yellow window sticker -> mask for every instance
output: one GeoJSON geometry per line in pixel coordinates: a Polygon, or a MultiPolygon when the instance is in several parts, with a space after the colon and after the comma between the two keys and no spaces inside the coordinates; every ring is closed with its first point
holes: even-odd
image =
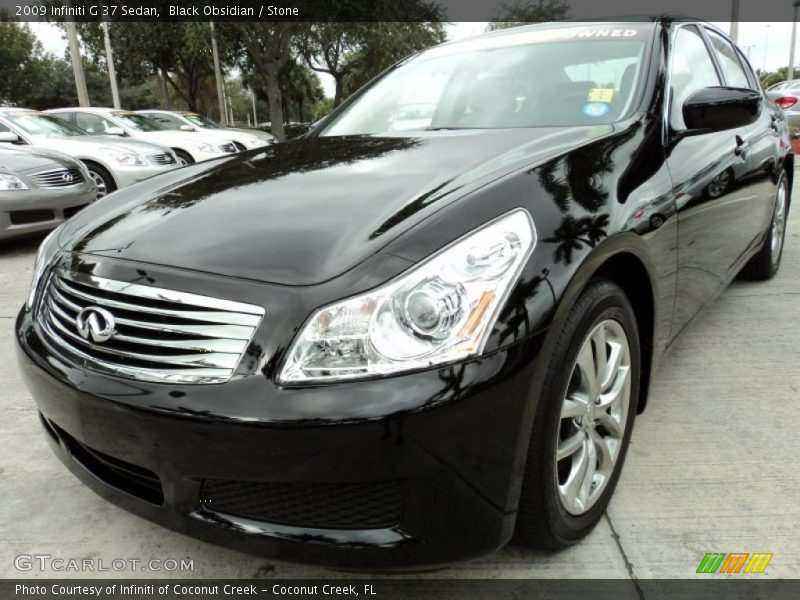
{"type": "Polygon", "coordinates": [[[614,94],[614,88],[594,88],[589,91],[588,100],[590,102],[611,102],[613,98],[614,94]]]}

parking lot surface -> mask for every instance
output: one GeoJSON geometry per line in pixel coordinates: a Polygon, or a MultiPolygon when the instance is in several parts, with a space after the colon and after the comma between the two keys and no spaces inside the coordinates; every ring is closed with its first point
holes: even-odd
{"type": "MultiPolygon", "coordinates": [[[[706,552],[766,552],[775,554],[765,573],[772,577],[796,577],[800,546],[797,528],[800,518],[800,429],[800,205],[795,204],[789,223],[782,269],[770,283],[737,281],[675,342],[653,380],[648,410],[637,419],[624,472],[605,518],[585,541],[563,552],[552,554],[531,551],[512,545],[489,557],[420,576],[454,578],[690,578],[706,552]]],[[[14,358],[13,320],[26,295],[39,238],[0,243],[0,454],[0,577],[216,577],[220,578],[281,577],[353,577],[327,570],[254,557],[200,542],[149,523],[101,500],[69,474],[47,448],[33,401],[22,382],[14,358]],[[124,570],[119,572],[18,571],[13,557],[23,554],[49,555],[53,557],[103,560],[107,565],[116,558],[193,560],[193,572],[124,570]]]]}

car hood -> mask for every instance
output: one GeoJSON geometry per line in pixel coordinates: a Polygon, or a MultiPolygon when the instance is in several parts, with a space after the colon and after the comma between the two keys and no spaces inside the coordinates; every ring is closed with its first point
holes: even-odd
{"type": "Polygon", "coordinates": [[[74,167],[77,165],[69,157],[58,152],[31,148],[25,150],[0,147],[0,167],[7,171],[14,173],[21,173],[25,174],[42,170],[51,167],[74,167]]]}
{"type": "Polygon", "coordinates": [[[37,147],[42,147],[65,153],[78,158],[86,156],[107,157],[107,153],[101,148],[112,147],[129,152],[133,151],[144,156],[167,151],[165,146],[144,141],[105,135],[91,136],[61,136],[37,137],[33,140],[37,147]]]}
{"type": "Polygon", "coordinates": [[[82,212],[62,235],[60,242],[68,250],[287,285],[313,285],[333,278],[354,267],[440,208],[504,175],[555,156],[613,131],[611,126],[432,132],[420,137],[341,137],[299,139],[219,161],[213,167],[181,169],[160,183],[140,184],[136,192],[120,191],[82,212]]]}
{"type": "Polygon", "coordinates": [[[193,147],[193,144],[205,142],[212,145],[220,143],[218,139],[201,133],[185,132],[166,130],[161,131],[143,132],[135,132],[134,134],[138,139],[163,145],[173,147],[193,147]]]}

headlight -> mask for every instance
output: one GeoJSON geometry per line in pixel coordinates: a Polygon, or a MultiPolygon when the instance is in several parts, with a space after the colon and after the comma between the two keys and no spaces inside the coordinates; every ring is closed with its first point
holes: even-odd
{"type": "Polygon", "coordinates": [[[0,173],[0,191],[21,191],[29,189],[25,183],[17,177],[13,175],[0,173]]]}
{"type": "Polygon", "coordinates": [[[51,232],[41,243],[38,250],[34,265],[33,277],[28,297],[26,303],[26,309],[31,310],[35,303],[42,277],[47,270],[56,255],[58,248],[58,237],[63,225],[51,232]]]}
{"type": "Polygon", "coordinates": [[[203,152],[209,153],[216,152],[220,152],[222,151],[215,147],[211,144],[203,142],[195,142],[193,144],[195,148],[203,152]]]}
{"type": "Polygon", "coordinates": [[[137,154],[128,152],[112,147],[101,147],[100,150],[109,155],[116,160],[119,164],[127,166],[147,166],[147,163],[145,159],[137,154]]]}
{"type": "Polygon", "coordinates": [[[535,229],[529,213],[523,209],[516,209],[472,232],[427,259],[423,263],[381,287],[370,292],[324,307],[313,314],[290,348],[278,381],[290,384],[354,379],[424,368],[473,356],[481,352],[502,305],[536,243],[535,229]]]}

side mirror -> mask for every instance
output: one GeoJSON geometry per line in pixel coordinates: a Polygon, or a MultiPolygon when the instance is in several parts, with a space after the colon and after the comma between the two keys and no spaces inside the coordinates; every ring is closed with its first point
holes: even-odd
{"type": "Polygon", "coordinates": [[[108,135],[124,137],[126,135],[124,130],[122,128],[118,127],[110,127],[104,132],[108,135]]]}
{"type": "Polygon", "coordinates": [[[180,131],[191,132],[195,131],[193,127],[189,125],[184,124],[180,126],[180,131]]]}
{"type": "Polygon", "coordinates": [[[763,99],[761,93],[749,89],[725,87],[707,87],[699,90],[690,95],[683,104],[683,118],[690,133],[707,133],[732,129],[749,125],[756,121],[762,109],[763,99]]]}
{"type": "Polygon", "coordinates": [[[18,135],[12,132],[8,131],[9,132],[0,132],[0,143],[11,143],[15,144],[21,141],[18,135]]]}

